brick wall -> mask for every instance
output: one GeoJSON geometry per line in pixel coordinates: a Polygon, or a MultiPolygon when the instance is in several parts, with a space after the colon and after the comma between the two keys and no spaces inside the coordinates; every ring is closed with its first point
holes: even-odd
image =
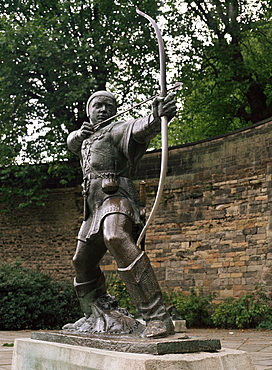
{"type": "Polygon", "coordinates": [[[50,195],[46,202],[46,207],[28,207],[6,213],[0,213],[0,260],[3,262],[10,262],[19,257],[28,268],[35,268],[38,264],[42,270],[47,272],[59,279],[71,279],[73,275],[71,260],[75,249],[77,232],[80,225],[81,218],[81,193],[79,188],[71,188],[67,189],[55,189],[50,191],[50,195]]]}
{"type": "MultiPolygon", "coordinates": [[[[271,171],[272,146],[272,121],[267,121],[223,136],[170,149],[168,172],[161,206],[152,225],[148,231],[146,241],[146,251],[151,260],[162,288],[167,289],[180,289],[187,293],[192,287],[203,287],[205,291],[217,291],[219,300],[231,296],[239,296],[245,292],[253,290],[256,284],[263,283],[272,294],[272,258],[271,235],[272,225],[271,212],[272,190],[271,171]]],[[[10,261],[19,255],[24,261],[25,265],[33,267],[38,263],[42,269],[51,273],[59,279],[73,278],[71,260],[76,244],[76,236],[82,217],[82,204],[80,187],[66,189],[55,189],[51,191],[45,208],[27,209],[1,215],[0,234],[0,256],[2,261],[10,261]]],[[[144,156],[135,175],[135,185],[141,180],[147,181],[148,202],[147,211],[151,208],[157,187],[160,164],[160,151],[153,151],[144,156]]],[[[116,271],[116,264],[108,253],[103,260],[104,271],[116,271]]]]}

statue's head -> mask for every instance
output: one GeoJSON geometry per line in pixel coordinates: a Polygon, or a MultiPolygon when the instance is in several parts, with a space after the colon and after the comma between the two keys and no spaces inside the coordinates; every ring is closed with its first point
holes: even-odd
{"type": "Polygon", "coordinates": [[[86,107],[86,111],[87,115],[93,123],[94,124],[96,124],[105,120],[115,115],[117,110],[117,103],[114,95],[111,93],[107,91],[98,91],[93,94],[90,97],[87,102],[86,107]]]}

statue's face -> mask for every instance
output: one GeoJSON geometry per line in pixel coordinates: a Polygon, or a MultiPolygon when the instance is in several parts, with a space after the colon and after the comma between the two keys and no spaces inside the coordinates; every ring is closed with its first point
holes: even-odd
{"type": "Polygon", "coordinates": [[[111,117],[116,114],[116,105],[114,101],[110,98],[105,96],[96,96],[98,97],[94,97],[90,104],[89,109],[89,116],[91,120],[94,125],[103,121],[111,117]]]}

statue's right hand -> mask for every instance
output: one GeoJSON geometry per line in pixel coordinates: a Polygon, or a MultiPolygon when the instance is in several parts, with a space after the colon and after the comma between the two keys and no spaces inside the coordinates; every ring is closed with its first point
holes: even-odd
{"type": "Polygon", "coordinates": [[[78,131],[78,137],[83,140],[87,138],[92,135],[94,131],[92,125],[92,123],[88,122],[84,122],[81,127],[78,131]]]}

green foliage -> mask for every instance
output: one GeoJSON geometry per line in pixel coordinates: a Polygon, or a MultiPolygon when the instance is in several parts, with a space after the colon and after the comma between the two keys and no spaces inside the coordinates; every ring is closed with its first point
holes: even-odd
{"type": "Polygon", "coordinates": [[[257,325],[257,329],[270,330],[272,330],[272,314],[269,314],[268,318],[263,320],[264,321],[262,321],[257,325]]]}
{"type": "Polygon", "coordinates": [[[157,52],[156,37],[150,37],[150,30],[146,21],[135,12],[137,6],[155,18],[160,14],[158,4],[152,0],[125,0],[115,1],[101,0],[95,1],[69,0],[18,1],[8,0],[0,3],[0,58],[1,62],[0,77],[0,168],[4,173],[4,183],[0,189],[6,200],[19,193],[26,198],[21,205],[36,204],[42,205],[46,190],[42,190],[47,173],[43,173],[40,179],[38,169],[35,177],[31,165],[26,165],[25,170],[18,167],[22,162],[33,165],[50,161],[50,175],[61,172],[63,185],[67,184],[75,174],[56,167],[63,166],[55,164],[74,158],[67,150],[66,139],[69,132],[79,128],[86,119],[85,105],[90,94],[97,90],[109,89],[116,94],[120,105],[129,104],[137,95],[152,96],[159,87],[153,72],[157,67],[157,52]],[[15,181],[16,185],[9,183],[13,180],[14,174],[29,170],[29,176],[20,176],[22,181],[15,181]]]}
{"type": "Polygon", "coordinates": [[[44,200],[47,196],[48,190],[46,187],[47,175],[46,168],[41,165],[31,165],[28,164],[24,165],[12,165],[2,169],[0,176],[0,182],[1,202],[5,203],[2,209],[2,213],[8,211],[12,208],[22,208],[26,206],[34,204],[40,206],[44,206],[44,200]]]}
{"type": "Polygon", "coordinates": [[[86,118],[85,105],[91,93],[97,90],[109,88],[118,95],[119,104],[130,102],[135,93],[150,94],[157,89],[152,71],[156,68],[157,53],[156,38],[150,36],[150,31],[145,20],[136,13],[137,6],[155,18],[159,14],[158,5],[153,0],[126,0],[114,1],[102,0],[91,2],[79,0],[55,1],[47,0],[31,2],[16,2],[9,0],[0,4],[0,57],[1,61],[0,82],[0,135],[2,146],[0,164],[7,165],[14,162],[20,153],[24,161],[34,163],[49,159],[57,161],[66,156],[66,139],[68,132],[78,128],[86,118]]]}
{"type": "Polygon", "coordinates": [[[269,304],[269,299],[266,295],[262,286],[257,286],[255,291],[252,293],[247,293],[237,299],[229,298],[224,302],[218,305],[212,315],[212,321],[216,327],[227,328],[237,328],[241,329],[244,328],[269,328],[269,322],[272,328],[272,308],[269,304]]]}
{"type": "Polygon", "coordinates": [[[119,306],[129,311],[132,315],[137,316],[137,312],[135,307],[132,302],[124,282],[121,280],[117,274],[110,274],[106,276],[107,286],[108,293],[116,297],[119,306]]]}
{"type": "Polygon", "coordinates": [[[16,261],[10,264],[2,263],[0,266],[0,330],[44,329],[60,329],[65,323],[77,321],[81,314],[79,304],[72,285],[65,282],[56,282],[49,276],[39,271],[39,269],[31,270],[23,267],[20,261],[16,261]]]}
{"type": "MultiPolygon", "coordinates": [[[[24,267],[19,259],[10,264],[4,263],[0,264],[0,330],[45,329],[59,329],[68,322],[74,322],[83,315],[81,310],[72,284],[65,282],[57,282],[48,275],[40,272],[38,268],[31,270],[24,267]]],[[[272,308],[264,288],[258,285],[253,293],[247,293],[237,299],[228,299],[218,305],[213,304],[215,293],[205,295],[202,289],[191,289],[190,294],[186,295],[182,293],[168,292],[163,293],[166,306],[174,305],[182,318],[186,320],[188,327],[202,328],[209,327],[240,329],[247,328],[272,329],[272,308]]],[[[117,274],[109,274],[107,278],[108,293],[115,296],[120,306],[126,309],[137,318],[137,311],[131,300],[125,285],[117,274]]]]}
{"type": "Polygon", "coordinates": [[[165,16],[167,20],[167,31],[171,39],[172,53],[171,57],[174,67],[173,71],[177,80],[182,81],[183,86],[179,94],[182,103],[178,119],[174,122],[171,134],[176,140],[176,144],[199,140],[222,134],[262,120],[272,116],[271,65],[272,46],[271,39],[271,14],[272,4],[271,0],[265,0],[257,3],[249,1],[239,0],[235,1],[229,0],[216,1],[202,0],[197,1],[185,0],[167,0],[168,7],[165,16]]]}
{"type": "Polygon", "coordinates": [[[8,212],[10,209],[21,208],[31,205],[44,206],[49,190],[50,182],[54,182],[54,187],[60,187],[69,186],[69,182],[73,181],[77,176],[81,175],[78,163],[75,165],[73,162],[64,161],[60,162],[55,162],[40,164],[25,164],[21,165],[15,164],[3,168],[0,174],[0,194],[1,192],[0,202],[5,203],[2,207],[1,212],[8,212]]]}
{"type": "Polygon", "coordinates": [[[212,300],[215,298],[215,294],[211,294],[205,295],[202,289],[199,290],[191,289],[190,294],[187,296],[181,293],[172,292],[168,293],[164,293],[165,303],[168,305],[174,305],[177,310],[183,319],[185,319],[188,327],[202,328],[203,327],[212,327],[211,315],[213,308],[212,300]]]}
{"type": "MultiPolygon", "coordinates": [[[[213,302],[217,294],[215,293],[205,294],[202,289],[191,289],[190,294],[186,295],[181,292],[163,292],[163,296],[166,307],[174,305],[181,317],[186,321],[187,327],[200,328],[214,327],[221,328],[244,329],[249,328],[272,329],[272,308],[269,304],[269,299],[263,287],[259,284],[253,293],[247,293],[237,299],[230,298],[223,302],[217,305],[213,302]]],[[[117,274],[111,274],[107,276],[108,292],[118,300],[119,306],[125,308],[131,313],[137,317],[137,312],[130,298],[125,285],[117,274]]]]}
{"type": "MultiPolygon", "coordinates": [[[[157,92],[158,50],[154,36],[147,21],[136,14],[135,7],[139,8],[156,19],[162,14],[160,7],[161,3],[150,0],[122,0],[116,1],[100,0],[92,2],[73,0],[17,1],[8,0],[0,3],[0,57],[1,61],[0,80],[0,166],[4,173],[8,167],[11,175],[21,162],[35,164],[48,161],[53,163],[51,174],[58,172],[63,174],[61,182],[65,185],[75,175],[68,171],[56,169],[56,163],[73,157],[67,152],[66,139],[69,132],[79,127],[86,118],[85,104],[90,94],[95,90],[108,88],[117,95],[119,105],[128,105],[141,97],[146,98],[157,92]]],[[[272,91],[271,87],[272,63],[271,22],[272,0],[255,1],[233,0],[212,1],[208,0],[167,0],[164,4],[164,32],[166,43],[169,76],[168,80],[182,81],[183,87],[177,94],[180,111],[169,127],[169,145],[176,145],[220,135],[272,116],[272,91]]],[[[27,198],[22,204],[42,204],[46,191],[41,192],[42,181],[29,175],[27,181],[17,182],[15,187],[9,184],[6,171],[4,182],[4,193],[21,192],[27,198]]],[[[152,142],[151,147],[160,148],[160,140],[158,136],[152,142]]]]}
{"type": "Polygon", "coordinates": [[[48,164],[48,174],[49,174],[51,178],[58,178],[61,185],[65,186],[66,185],[71,181],[79,174],[79,170],[78,161],[76,162],[76,166],[75,164],[70,162],[71,161],[63,161],[61,162],[52,162],[48,164]]]}
{"type": "Polygon", "coordinates": [[[194,327],[198,328],[203,327],[232,328],[245,329],[249,328],[272,329],[272,308],[269,303],[269,299],[263,286],[258,285],[253,293],[247,293],[237,299],[229,298],[216,306],[213,302],[216,297],[216,293],[209,294],[205,295],[201,288],[198,292],[193,288],[188,296],[181,293],[172,292],[164,293],[164,297],[166,305],[174,305],[182,318],[186,320],[188,327],[194,327]]]}

